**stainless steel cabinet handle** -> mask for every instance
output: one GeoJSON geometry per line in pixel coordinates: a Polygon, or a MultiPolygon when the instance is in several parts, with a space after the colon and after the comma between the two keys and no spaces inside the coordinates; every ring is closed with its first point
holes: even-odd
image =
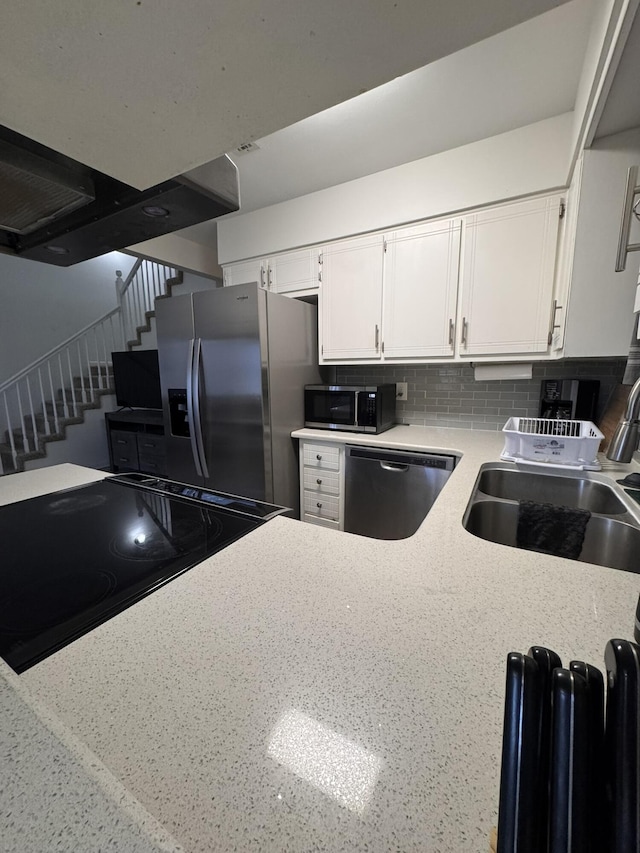
{"type": "Polygon", "coordinates": [[[555,329],[560,329],[562,324],[556,324],[555,321],[557,311],[562,309],[564,307],[558,304],[557,300],[554,300],[552,309],[550,330],[548,336],[548,345],[551,345],[553,341],[553,333],[555,329]]]}
{"type": "Polygon", "coordinates": [[[453,347],[454,343],[454,338],[455,328],[454,324],[453,319],[450,318],[449,323],[449,345],[453,347]]]}
{"type": "Polygon", "coordinates": [[[461,344],[465,346],[467,345],[468,324],[467,319],[463,316],[462,325],[461,344]]]}
{"type": "Polygon", "coordinates": [[[318,461],[322,460],[322,455],[320,454],[316,454],[316,458],[318,461]]]}
{"type": "Polygon", "coordinates": [[[625,270],[627,256],[628,252],[640,251],[640,243],[633,244],[629,243],[629,237],[632,217],[636,210],[638,202],[634,203],[635,197],[640,191],[640,187],[638,184],[638,166],[632,166],[628,170],[621,224],[620,229],[615,271],[620,272],[625,270]]]}
{"type": "Polygon", "coordinates": [[[378,350],[379,348],[379,327],[376,323],[375,328],[375,349],[378,350]]]}

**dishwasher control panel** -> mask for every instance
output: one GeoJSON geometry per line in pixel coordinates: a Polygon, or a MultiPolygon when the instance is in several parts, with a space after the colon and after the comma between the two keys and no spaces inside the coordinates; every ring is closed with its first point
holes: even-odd
{"type": "Polygon", "coordinates": [[[394,462],[402,464],[441,469],[452,472],[458,457],[447,455],[400,451],[380,450],[370,448],[351,446],[347,446],[347,455],[352,458],[373,459],[379,461],[394,462]]]}

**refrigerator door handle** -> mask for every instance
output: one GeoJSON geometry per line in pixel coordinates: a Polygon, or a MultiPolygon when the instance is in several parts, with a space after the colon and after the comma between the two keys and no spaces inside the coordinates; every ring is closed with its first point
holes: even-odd
{"type": "Polygon", "coordinates": [[[191,339],[189,346],[189,352],[187,368],[186,386],[187,398],[187,407],[188,415],[191,421],[189,432],[192,453],[197,475],[201,478],[203,475],[195,427],[196,418],[195,418],[194,397],[194,366],[195,340],[191,339]]]}
{"type": "Polygon", "coordinates": [[[190,410],[193,415],[193,429],[201,470],[200,475],[208,480],[209,474],[204,448],[204,445],[200,407],[200,385],[201,363],[201,338],[196,338],[194,344],[194,349],[192,365],[192,407],[190,410]]]}

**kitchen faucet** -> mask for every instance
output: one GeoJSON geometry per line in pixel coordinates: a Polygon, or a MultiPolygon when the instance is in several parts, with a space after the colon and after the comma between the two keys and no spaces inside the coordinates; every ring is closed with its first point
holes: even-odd
{"type": "Polygon", "coordinates": [[[638,378],[630,391],[625,412],[618,425],[606,453],[606,458],[614,461],[626,463],[632,461],[634,451],[638,448],[640,421],[640,378],[638,378]]]}

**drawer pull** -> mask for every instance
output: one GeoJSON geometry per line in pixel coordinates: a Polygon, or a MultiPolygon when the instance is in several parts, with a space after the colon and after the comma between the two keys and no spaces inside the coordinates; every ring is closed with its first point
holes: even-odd
{"type": "Polygon", "coordinates": [[[323,460],[322,459],[322,455],[320,454],[316,454],[316,459],[319,461],[323,460]]]}
{"type": "Polygon", "coordinates": [[[322,502],[317,502],[316,505],[318,509],[322,508],[322,502]]]}
{"type": "Polygon", "coordinates": [[[320,485],[322,484],[322,479],[318,478],[316,481],[317,484],[320,485]]]}
{"type": "Polygon", "coordinates": [[[119,444],[125,445],[129,442],[125,439],[119,438],[117,440],[116,438],[116,443],[119,444]]]}

